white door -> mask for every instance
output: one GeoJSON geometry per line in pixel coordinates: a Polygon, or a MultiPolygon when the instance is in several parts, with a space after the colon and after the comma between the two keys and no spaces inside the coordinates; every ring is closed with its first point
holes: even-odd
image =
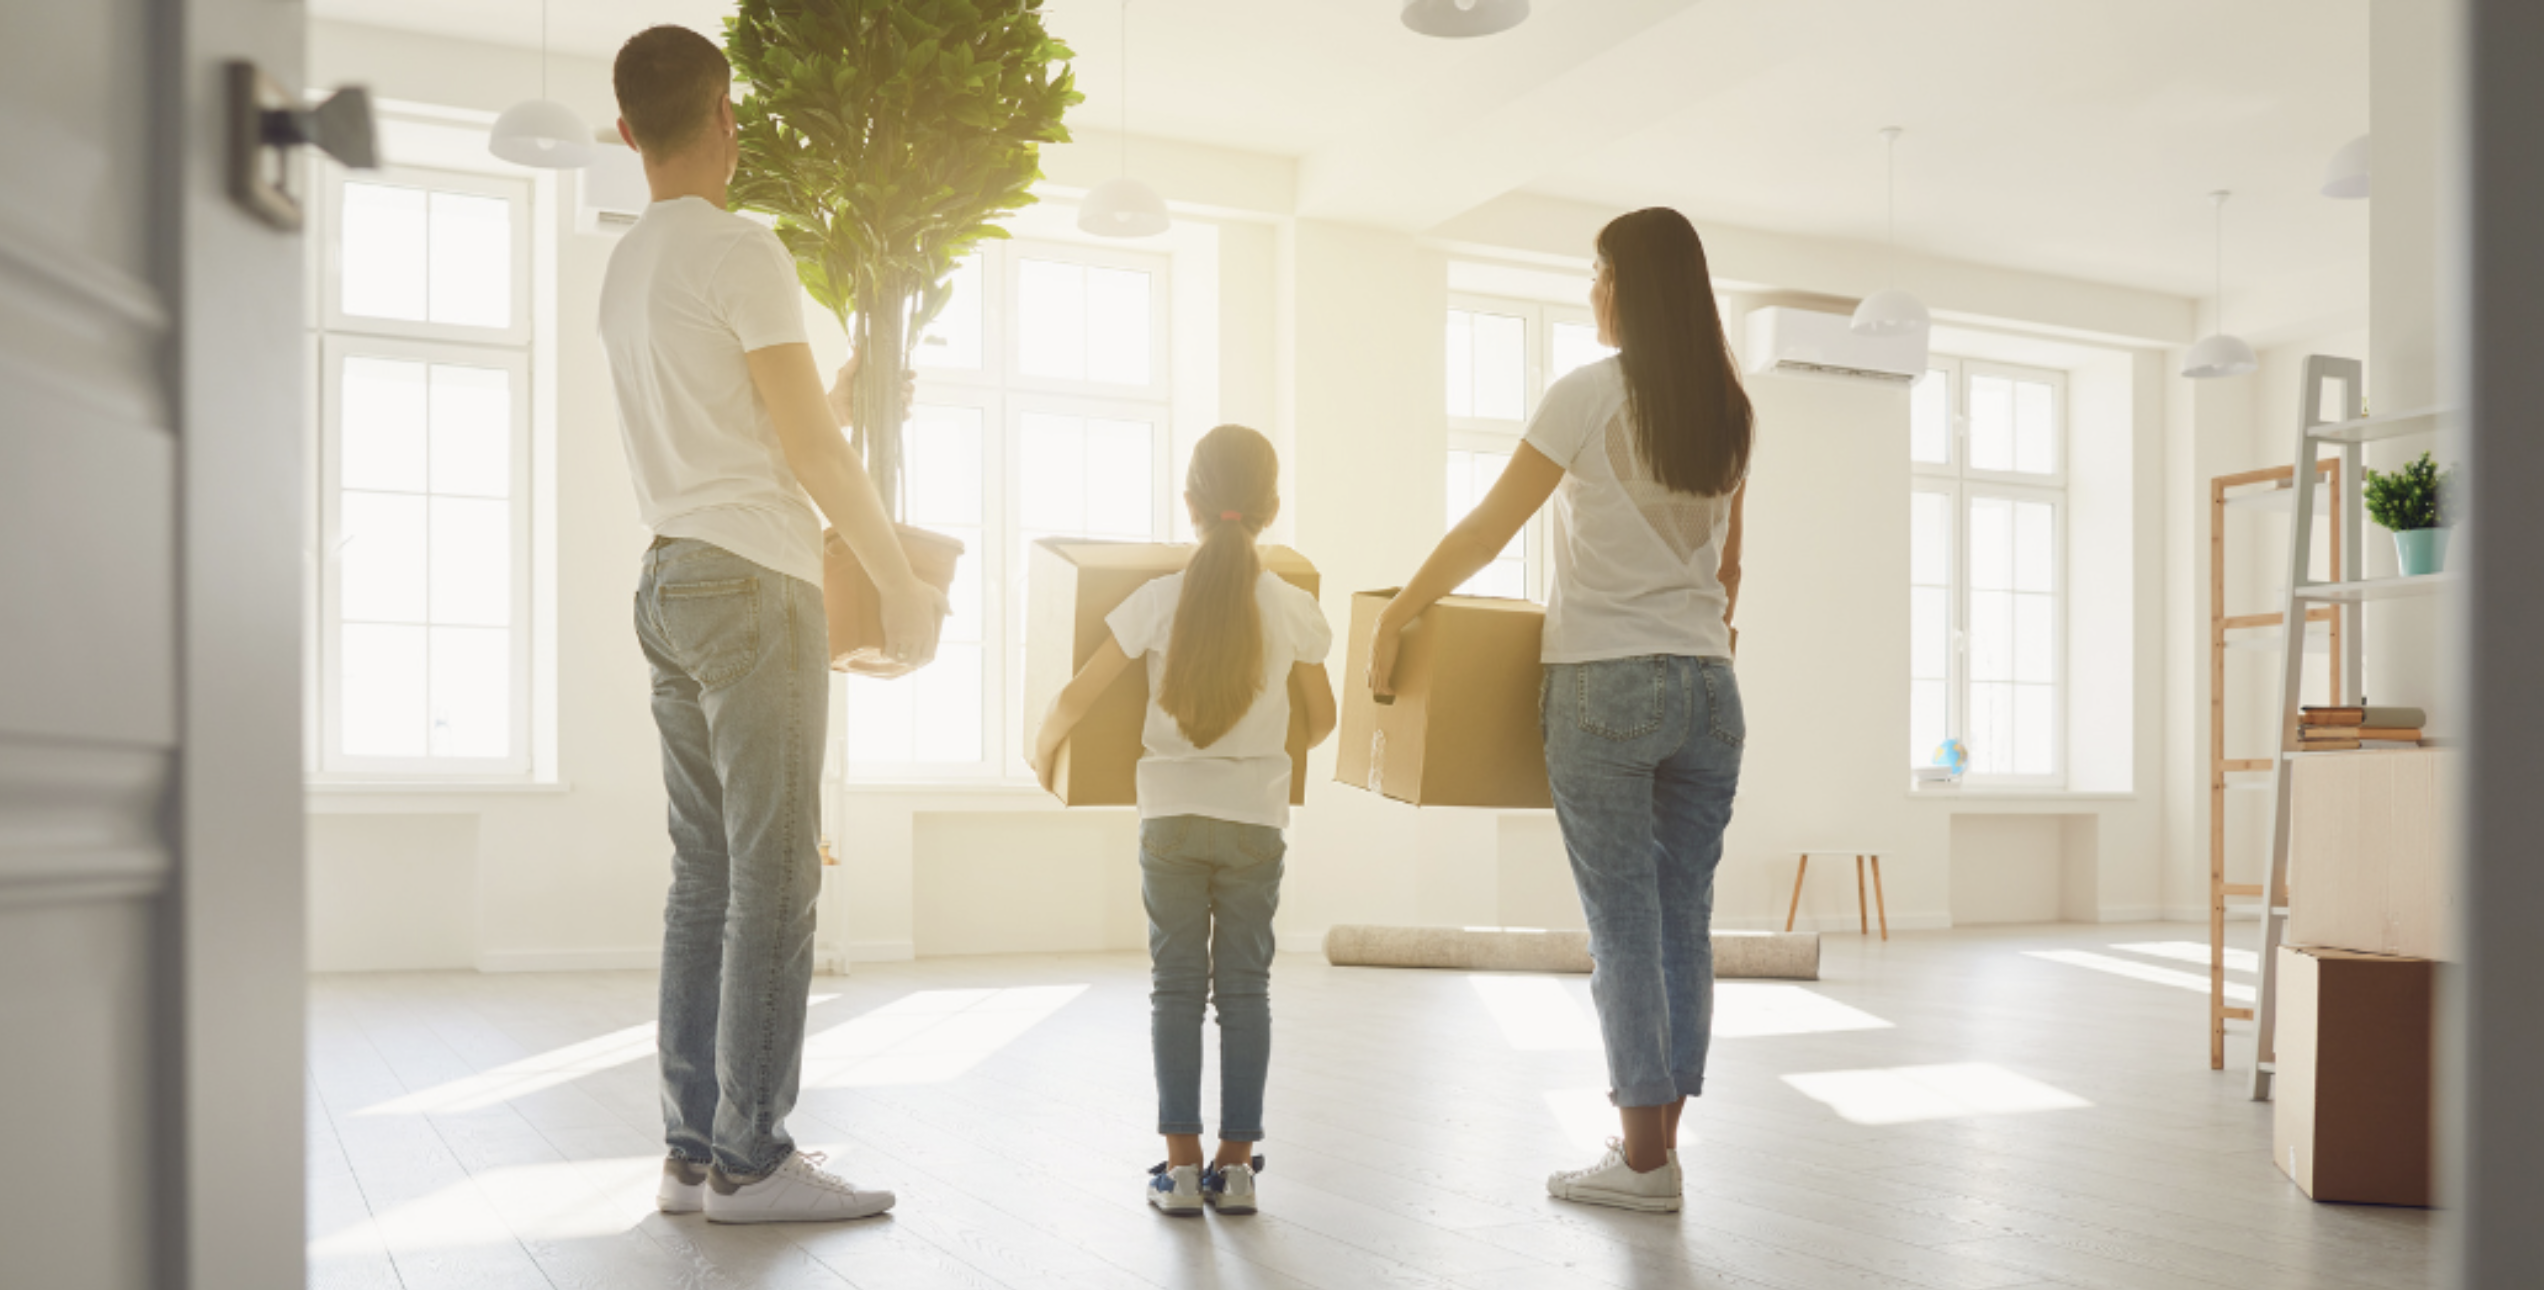
{"type": "Polygon", "coordinates": [[[226,195],[225,61],[244,57],[297,84],[305,13],[277,0],[85,0],[7,5],[0,18],[0,1106],[14,1167],[0,1171],[0,1284],[54,1287],[289,1287],[301,1283],[301,867],[299,819],[300,261],[296,237],[255,220],[226,195]]]}

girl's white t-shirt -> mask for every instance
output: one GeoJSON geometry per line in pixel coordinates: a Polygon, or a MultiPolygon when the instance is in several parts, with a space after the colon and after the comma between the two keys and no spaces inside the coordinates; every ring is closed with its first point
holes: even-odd
{"type": "Polygon", "coordinates": [[[1733,495],[1706,497],[1668,491],[1638,457],[1621,364],[1612,356],[1569,372],[1548,390],[1523,440],[1566,471],[1553,503],[1553,568],[1540,656],[1544,663],[1575,663],[1654,655],[1729,657],[1728,598],[1718,577],[1733,495]]]}
{"type": "Polygon", "coordinates": [[[1142,819],[1192,815],[1282,829],[1287,826],[1293,775],[1286,744],[1290,726],[1289,675],[1295,664],[1322,664],[1332,645],[1333,634],[1315,598],[1266,571],[1259,576],[1256,590],[1263,636],[1263,686],[1245,714],[1206,749],[1194,748],[1174,719],[1158,705],[1167,652],[1185,575],[1179,572],[1146,583],[1106,617],[1107,624],[1126,656],[1145,660],[1149,696],[1143,733],[1145,753],[1137,767],[1137,799],[1142,819]]]}

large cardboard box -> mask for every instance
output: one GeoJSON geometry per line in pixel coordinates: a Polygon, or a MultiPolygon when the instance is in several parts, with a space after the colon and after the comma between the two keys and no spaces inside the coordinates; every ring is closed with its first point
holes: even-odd
{"type": "Polygon", "coordinates": [[[1551,805],[1539,711],[1543,609],[1527,601],[1450,595],[1433,605],[1403,637],[1394,676],[1392,702],[1379,703],[1363,676],[1377,617],[1395,593],[1392,589],[1354,595],[1337,758],[1337,781],[1416,805],[1538,809],[1551,805]]]}
{"type": "MultiPolygon", "coordinates": [[[[1029,557],[1028,624],[1025,695],[1027,721],[1038,724],[1057,694],[1109,636],[1106,616],[1146,582],[1181,570],[1196,551],[1194,546],[1047,540],[1034,544],[1029,557]]],[[[1058,753],[1053,792],[1068,806],[1130,805],[1136,803],[1136,765],[1143,752],[1142,733],[1148,698],[1147,670],[1135,662],[1078,724],[1058,753]]],[[[1319,575],[1311,563],[1290,548],[1265,544],[1258,549],[1264,568],[1313,596],[1319,593],[1319,575]]],[[[1302,804],[1307,780],[1305,706],[1293,688],[1289,748],[1293,761],[1292,804],[1302,804]]]]}
{"type": "Polygon", "coordinates": [[[2292,758],[2288,941],[2294,944],[2445,961],[2453,960],[2454,895],[2447,878],[2445,809],[2458,769],[2457,754],[2444,748],[2310,754],[2292,758]]]}
{"type": "Polygon", "coordinates": [[[2339,949],[2282,947],[2279,953],[2272,1151],[2276,1162],[2307,1195],[2317,1200],[2422,1206],[2431,1204],[2432,1036],[2436,964],[2424,959],[2364,954],[2339,949]]]}

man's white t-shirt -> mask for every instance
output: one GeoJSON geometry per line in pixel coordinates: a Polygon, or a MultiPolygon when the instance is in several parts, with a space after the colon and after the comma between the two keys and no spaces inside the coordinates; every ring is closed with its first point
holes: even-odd
{"type": "Polygon", "coordinates": [[[1653,655],[1729,657],[1728,598],[1718,576],[1733,494],[1705,497],[1673,492],[1659,483],[1637,453],[1621,364],[1612,356],[1572,371],[1549,388],[1523,440],[1566,471],[1553,505],[1553,570],[1541,648],[1543,663],[1575,663],[1653,655]]]}
{"type": "Polygon", "coordinates": [[[1145,752],[1137,768],[1137,796],[1142,819],[1191,815],[1276,828],[1287,826],[1293,776],[1287,741],[1290,726],[1289,675],[1296,664],[1322,664],[1334,637],[1315,598],[1266,571],[1260,575],[1256,591],[1263,637],[1263,686],[1244,715],[1206,749],[1194,748],[1173,717],[1158,705],[1171,631],[1185,576],[1179,572],[1146,583],[1106,617],[1107,625],[1127,657],[1145,660],[1149,697],[1143,733],[1145,752]]]}
{"type": "Polygon", "coordinates": [[[807,341],[794,260],[770,229],[693,196],[652,203],[613,250],[600,297],[599,328],[610,366],[625,446],[641,518],[657,536],[700,539],[765,567],[819,586],[822,582],[821,522],[811,500],[794,476],[744,357],[759,348],[807,341]]]}

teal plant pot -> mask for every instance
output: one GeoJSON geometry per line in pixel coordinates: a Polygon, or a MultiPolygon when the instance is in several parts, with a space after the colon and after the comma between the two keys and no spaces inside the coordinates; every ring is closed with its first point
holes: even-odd
{"type": "Polygon", "coordinates": [[[2393,534],[2396,545],[2400,573],[2405,576],[2433,574],[2443,570],[2449,530],[2443,527],[2397,532],[2393,534]]]}

